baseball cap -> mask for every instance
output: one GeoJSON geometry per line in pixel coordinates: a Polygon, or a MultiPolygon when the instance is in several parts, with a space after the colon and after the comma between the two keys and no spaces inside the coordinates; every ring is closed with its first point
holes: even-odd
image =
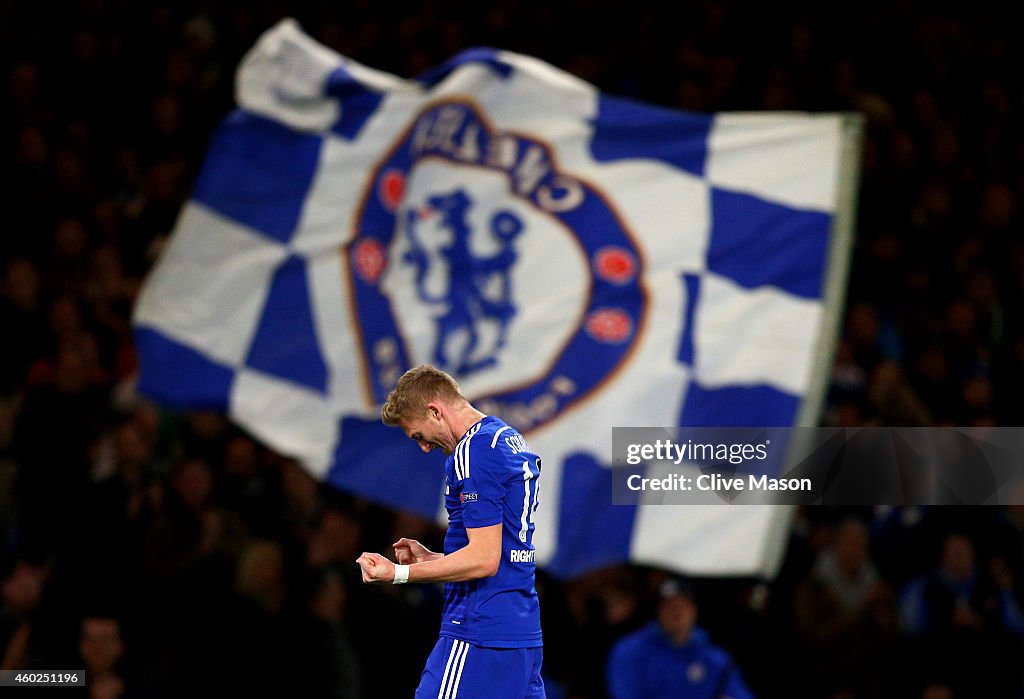
{"type": "Polygon", "coordinates": [[[658,596],[659,600],[669,599],[676,596],[683,596],[695,602],[696,598],[693,586],[687,581],[680,577],[675,576],[665,579],[658,587],[658,596]]]}

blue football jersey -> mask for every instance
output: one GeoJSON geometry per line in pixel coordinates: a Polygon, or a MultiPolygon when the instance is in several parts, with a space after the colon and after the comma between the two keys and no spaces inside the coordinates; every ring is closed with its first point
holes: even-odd
{"type": "Polygon", "coordinates": [[[535,588],[535,551],[532,541],[534,529],[533,516],[538,503],[538,484],[541,466],[539,457],[531,452],[525,440],[518,432],[495,417],[489,416],[473,425],[461,439],[445,464],[445,503],[449,519],[444,545],[446,555],[469,544],[466,529],[502,524],[502,545],[501,560],[496,575],[478,580],[445,584],[445,598],[440,635],[453,637],[480,646],[499,648],[520,648],[542,646],[538,597],[535,588]]]}

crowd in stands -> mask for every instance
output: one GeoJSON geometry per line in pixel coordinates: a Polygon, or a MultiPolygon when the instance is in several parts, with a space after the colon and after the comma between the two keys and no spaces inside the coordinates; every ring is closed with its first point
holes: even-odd
{"type": "MultiPolygon", "coordinates": [[[[1021,11],[1013,6],[904,0],[821,6],[705,0],[694,3],[450,1],[410,3],[74,0],[0,3],[0,114],[4,200],[0,258],[0,669],[82,669],[88,673],[90,697],[409,697],[436,635],[441,599],[434,586],[370,588],[361,584],[353,561],[361,550],[384,551],[399,536],[416,537],[438,550],[438,525],[334,491],[218,414],[167,412],[136,393],[130,314],[136,292],[175,223],[216,124],[231,109],[233,71],[241,56],[276,19],[291,14],[322,43],[375,68],[411,77],[469,46],[494,45],[543,58],[614,94],[691,110],[849,110],[866,115],[854,260],[824,425],[1020,425],[1024,414],[1024,234],[1024,86],[1019,77],[1021,11]]],[[[801,508],[780,575],[771,581],[708,578],[693,581],[700,625],[729,654],[755,696],[816,699],[1024,697],[1024,503],[986,507],[801,508]]],[[[546,638],[545,671],[550,697],[605,699],[605,660],[617,640],[653,620],[661,571],[618,566],[570,581],[539,577],[546,638]]]]}

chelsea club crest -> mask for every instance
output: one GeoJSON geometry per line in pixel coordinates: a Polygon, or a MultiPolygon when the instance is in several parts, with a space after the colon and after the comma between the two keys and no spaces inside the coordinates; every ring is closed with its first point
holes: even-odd
{"type": "Polygon", "coordinates": [[[524,430],[547,421],[603,383],[623,362],[641,334],[647,299],[641,284],[641,257],[631,237],[604,194],[581,179],[559,170],[550,145],[526,135],[494,129],[474,103],[451,98],[425,107],[371,173],[356,224],[357,234],[345,250],[370,402],[380,404],[405,369],[424,361],[454,374],[480,409],[500,416],[524,430]]]}

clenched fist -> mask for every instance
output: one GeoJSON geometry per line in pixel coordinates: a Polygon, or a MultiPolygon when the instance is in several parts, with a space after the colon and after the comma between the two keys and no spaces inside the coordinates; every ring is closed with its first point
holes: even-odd
{"type": "Polygon", "coordinates": [[[364,552],[355,560],[361,569],[363,583],[376,584],[391,583],[394,579],[395,568],[393,563],[384,557],[376,553],[364,552]]]}

